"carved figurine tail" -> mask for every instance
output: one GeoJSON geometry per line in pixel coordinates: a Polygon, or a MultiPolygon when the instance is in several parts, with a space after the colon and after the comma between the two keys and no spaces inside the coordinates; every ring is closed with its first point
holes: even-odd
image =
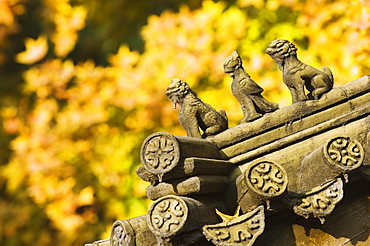
{"type": "Polygon", "coordinates": [[[333,75],[331,71],[328,67],[324,66],[323,65],[322,70],[322,71],[327,75],[333,85],[334,82],[334,78],[333,75]]]}
{"type": "Polygon", "coordinates": [[[266,99],[262,96],[261,95],[255,96],[257,95],[251,95],[251,98],[256,106],[257,106],[256,110],[260,113],[266,114],[264,113],[272,112],[278,109],[279,109],[279,105],[276,103],[271,102],[266,99]]]}
{"type": "Polygon", "coordinates": [[[228,118],[226,113],[224,109],[220,109],[219,111],[218,109],[218,113],[227,121],[225,122],[228,122],[228,118]]]}

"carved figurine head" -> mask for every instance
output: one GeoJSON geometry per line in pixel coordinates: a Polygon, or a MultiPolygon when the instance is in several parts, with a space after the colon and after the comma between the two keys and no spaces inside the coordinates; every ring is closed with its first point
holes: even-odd
{"type": "Polygon", "coordinates": [[[270,45],[268,47],[265,52],[269,55],[271,56],[271,57],[279,67],[279,70],[282,70],[284,64],[284,60],[289,57],[292,56],[296,57],[296,53],[297,49],[294,44],[284,39],[279,39],[272,41],[270,45]]]}
{"type": "Polygon", "coordinates": [[[235,70],[241,67],[242,65],[242,60],[240,56],[237,52],[238,51],[233,51],[231,55],[228,57],[226,59],[223,65],[225,74],[226,73],[229,74],[230,77],[233,77],[234,75],[235,70]]]}
{"type": "Polygon", "coordinates": [[[176,110],[177,104],[182,104],[183,99],[190,89],[189,85],[184,81],[181,80],[177,78],[175,78],[171,80],[171,84],[167,87],[166,96],[169,98],[173,105],[176,110]]]}

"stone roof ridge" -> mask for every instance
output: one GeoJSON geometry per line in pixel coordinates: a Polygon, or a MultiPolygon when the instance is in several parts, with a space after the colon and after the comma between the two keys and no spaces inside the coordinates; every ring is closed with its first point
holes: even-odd
{"type": "Polygon", "coordinates": [[[370,101],[365,99],[370,97],[370,76],[367,75],[363,77],[339,87],[335,87],[330,91],[317,100],[310,100],[299,102],[266,114],[262,117],[249,123],[244,123],[228,129],[216,135],[207,137],[207,140],[209,140],[225,153],[228,157],[232,158],[236,156],[272,142],[311,128],[346,114],[351,113],[354,109],[358,109],[364,106],[370,101]]]}

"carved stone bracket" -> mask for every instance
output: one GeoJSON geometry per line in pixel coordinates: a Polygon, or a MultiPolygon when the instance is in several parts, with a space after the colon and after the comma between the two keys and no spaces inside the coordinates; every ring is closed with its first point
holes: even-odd
{"type": "Polygon", "coordinates": [[[132,228],[129,222],[122,220],[118,220],[112,225],[111,236],[111,246],[135,246],[134,233],[132,228]]]}
{"type": "Polygon", "coordinates": [[[337,178],[319,187],[317,187],[305,193],[299,195],[299,197],[293,198],[288,198],[289,202],[293,205],[293,209],[295,213],[307,219],[311,215],[316,218],[320,219],[321,223],[324,223],[324,217],[328,215],[332,212],[336,205],[343,197],[343,182],[341,178],[337,178]]]}
{"type": "Polygon", "coordinates": [[[156,200],[149,209],[147,222],[149,227],[153,234],[159,238],[168,240],[180,233],[198,229],[206,224],[217,223],[221,220],[216,214],[214,206],[194,199],[192,198],[169,195],[156,200]]]}
{"type": "Polygon", "coordinates": [[[212,241],[213,244],[220,246],[248,246],[252,245],[258,236],[261,235],[264,230],[265,224],[264,219],[265,219],[263,206],[259,206],[252,211],[238,217],[232,219],[228,221],[213,225],[207,225],[203,227],[203,233],[207,239],[207,240],[212,241]]]}
{"type": "Polygon", "coordinates": [[[298,168],[300,174],[301,184],[301,192],[307,191],[319,186],[328,180],[337,178],[341,175],[345,175],[361,166],[364,160],[364,149],[360,142],[348,136],[342,135],[338,135],[331,138],[311,153],[304,158],[298,168]]]}
{"type": "Polygon", "coordinates": [[[176,178],[180,173],[180,177],[184,175],[184,170],[179,170],[184,168],[184,163],[187,158],[209,158],[215,160],[225,160],[226,158],[213,143],[205,139],[174,136],[168,133],[162,132],[159,132],[152,134],[145,139],[141,147],[141,151],[140,156],[142,164],[149,174],[152,174],[158,177],[160,183],[165,175],[169,178],[176,178]]]}
{"type": "Polygon", "coordinates": [[[188,208],[184,200],[178,198],[174,196],[167,196],[154,203],[149,212],[148,224],[151,230],[157,235],[165,238],[169,238],[177,232],[182,229],[186,221],[188,214],[188,208]]]}
{"type": "Polygon", "coordinates": [[[110,240],[110,246],[134,246],[139,245],[152,246],[156,246],[156,238],[149,228],[147,223],[147,219],[148,215],[146,214],[141,216],[133,218],[126,220],[118,220],[113,223],[111,231],[110,240]]]}
{"type": "Polygon", "coordinates": [[[348,136],[337,136],[328,141],[324,149],[324,154],[330,165],[339,172],[343,172],[346,173],[359,167],[363,163],[364,155],[364,150],[361,144],[356,140],[352,139],[348,136]]]}
{"type": "Polygon", "coordinates": [[[266,160],[262,161],[255,162],[248,166],[247,170],[244,173],[244,181],[249,190],[253,196],[262,200],[269,200],[273,198],[277,197],[283,194],[286,190],[288,182],[287,174],[283,167],[271,161],[266,160]]]}
{"type": "Polygon", "coordinates": [[[142,146],[141,153],[142,163],[146,169],[155,174],[158,173],[163,173],[167,172],[173,168],[177,164],[179,160],[179,154],[180,152],[178,143],[175,138],[175,137],[170,134],[162,133],[156,133],[149,136],[144,142],[142,146]]]}

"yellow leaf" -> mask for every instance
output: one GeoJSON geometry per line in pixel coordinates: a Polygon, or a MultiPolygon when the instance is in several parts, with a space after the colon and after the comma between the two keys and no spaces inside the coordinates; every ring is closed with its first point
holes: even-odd
{"type": "Polygon", "coordinates": [[[215,210],[218,215],[222,218],[223,222],[228,222],[233,219],[238,217],[240,212],[240,206],[238,206],[235,211],[234,215],[228,215],[223,213],[216,209],[215,210]]]}
{"type": "Polygon", "coordinates": [[[139,53],[134,51],[130,51],[129,47],[126,45],[121,45],[117,53],[117,54],[108,56],[109,61],[112,65],[117,67],[124,68],[130,67],[136,64],[138,61],[140,57],[139,53]]]}
{"type": "Polygon", "coordinates": [[[16,61],[19,63],[25,64],[29,65],[37,62],[44,58],[48,50],[48,46],[46,37],[44,36],[40,36],[35,40],[31,38],[27,38],[25,41],[26,50],[16,55],[16,61]]]}
{"type": "Polygon", "coordinates": [[[59,57],[64,57],[69,54],[69,53],[75,46],[76,42],[78,38],[77,34],[73,31],[67,30],[68,31],[58,32],[53,35],[51,39],[55,45],[54,50],[55,54],[59,57]]]}
{"type": "Polygon", "coordinates": [[[77,204],[80,206],[91,205],[93,203],[94,197],[94,191],[93,187],[89,186],[87,187],[85,187],[79,194],[77,198],[77,204]]]}

